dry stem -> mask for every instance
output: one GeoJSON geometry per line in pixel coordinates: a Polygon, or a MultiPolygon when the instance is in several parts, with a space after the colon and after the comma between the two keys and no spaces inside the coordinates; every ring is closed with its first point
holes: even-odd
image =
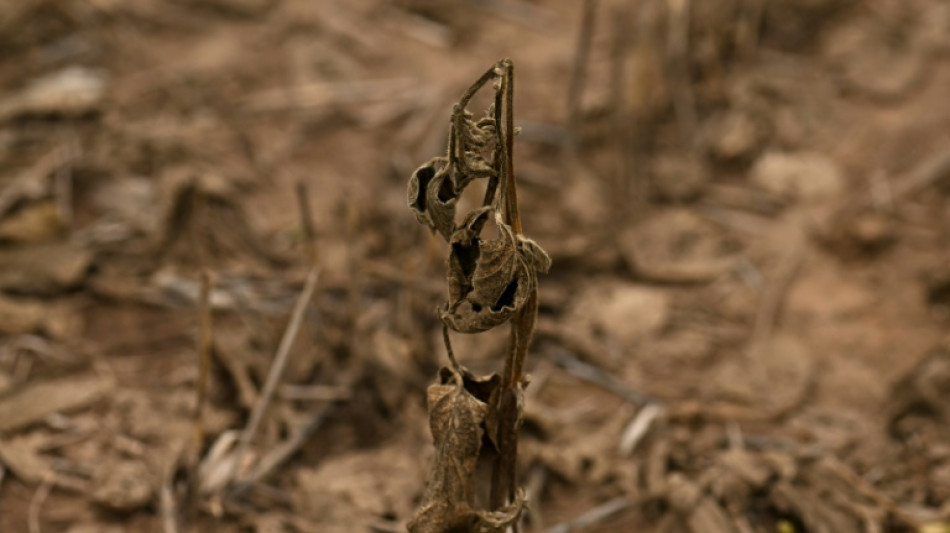
{"type": "Polygon", "coordinates": [[[514,109],[513,104],[513,67],[510,59],[504,59],[495,64],[465,91],[453,110],[446,157],[434,157],[411,175],[407,193],[408,205],[420,222],[442,235],[450,246],[448,266],[449,301],[442,307],[443,336],[451,366],[441,369],[439,382],[428,388],[430,425],[437,452],[422,503],[408,527],[414,533],[435,533],[515,529],[524,508],[524,496],[516,484],[517,433],[521,424],[525,358],[537,318],[537,274],[549,270],[550,258],[536,243],[522,236],[513,162],[514,109]],[[448,329],[463,333],[479,333],[506,323],[511,327],[503,374],[477,377],[460,364],[451,347],[448,329]],[[475,470],[482,452],[482,439],[487,436],[496,448],[492,474],[489,511],[476,510],[475,470]],[[461,224],[456,216],[456,202],[467,185],[478,179],[487,179],[483,204],[463,217],[461,224]],[[477,119],[466,109],[470,99],[491,80],[495,99],[486,116],[477,119]],[[480,236],[487,223],[498,228],[497,238],[484,239],[480,236]]]}
{"type": "Polygon", "coordinates": [[[284,368],[289,358],[290,349],[301,325],[304,313],[312,296],[319,278],[319,268],[313,266],[308,275],[304,287],[294,307],[291,318],[282,338],[267,377],[261,394],[241,435],[234,462],[234,468],[238,469],[252,439],[256,433],[264,414],[268,407],[284,368]]]}
{"type": "MultiPolygon", "coordinates": [[[[499,453],[493,468],[491,494],[491,507],[497,509],[514,500],[516,485],[517,434],[520,424],[522,407],[519,402],[524,362],[537,318],[537,290],[536,285],[522,308],[517,311],[510,324],[510,334],[500,392],[495,408],[499,418],[498,439],[499,453]]],[[[506,59],[499,64],[504,70],[501,90],[505,100],[505,126],[498,128],[504,148],[502,152],[504,218],[516,235],[521,235],[522,231],[513,165],[513,93],[514,89],[513,66],[510,60],[506,59]]]]}
{"type": "Polygon", "coordinates": [[[213,342],[212,331],[212,318],[210,300],[210,295],[212,282],[211,275],[208,271],[203,271],[201,275],[201,284],[199,306],[199,341],[198,345],[199,367],[198,381],[196,385],[197,393],[193,427],[194,435],[195,457],[199,457],[204,447],[204,435],[203,412],[206,401],[211,361],[211,355],[213,342]]]}

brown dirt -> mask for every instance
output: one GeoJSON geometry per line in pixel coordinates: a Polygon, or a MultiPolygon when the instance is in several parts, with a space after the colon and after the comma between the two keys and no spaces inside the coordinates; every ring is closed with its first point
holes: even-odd
{"type": "MultiPolygon", "coordinates": [[[[531,503],[524,530],[540,531],[581,518],[574,531],[950,531],[950,127],[950,8],[941,0],[598,1],[581,97],[568,101],[582,10],[580,2],[372,0],[333,3],[298,0],[0,1],[0,532],[172,531],[162,518],[179,513],[182,530],[280,532],[401,530],[422,497],[429,442],[424,391],[446,359],[435,309],[443,299],[442,244],[417,225],[405,204],[406,179],[415,167],[443,150],[451,104],[472,80],[500,57],[512,57],[516,70],[516,160],[524,226],[555,260],[551,273],[541,279],[541,314],[533,351],[519,464],[531,503]],[[256,403],[310,263],[295,187],[305,184],[313,216],[319,281],[274,400],[246,453],[235,454],[234,440],[256,403]],[[214,344],[201,425],[193,421],[199,377],[201,272],[210,272],[214,344]],[[295,453],[235,492],[228,465],[239,454],[245,476],[287,441],[295,453]]],[[[456,356],[478,372],[499,369],[505,333],[457,337],[456,356]]]]}

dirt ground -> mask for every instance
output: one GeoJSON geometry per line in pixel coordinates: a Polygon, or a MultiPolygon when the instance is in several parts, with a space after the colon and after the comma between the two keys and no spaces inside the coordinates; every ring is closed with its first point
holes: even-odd
{"type": "MultiPolygon", "coordinates": [[[[585,0],[357,0],[346,2],[294,0],[0,0],[0,532],[402,532],[422,498],[431,448],[425,392],[446,360],[436,308],[444,301],[444,243],[416,223],[406,204],[406,183],[414,168],[443,151],[453,102],[485,69],[504,56],[515,64],[515,161],[524,230],[550,253],[554,267],[540,281],[540,316],[530,359],[518,471],[530,502],[522,531],[811,532],[950,532],[950,4],[940,0],[585,0]],[[268,372],[281,351],[287,366],[268,386],[268,372]]],[[[453,335],[455,354],[480,373],[500,370],[505,328],[482,335],[453,335]]]]}

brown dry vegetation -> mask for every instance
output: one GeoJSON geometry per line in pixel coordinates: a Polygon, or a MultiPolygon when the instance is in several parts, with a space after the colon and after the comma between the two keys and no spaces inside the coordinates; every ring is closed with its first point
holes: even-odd
{"type": "MultiPolygon", "coordinates": [[[[446,360],[437,308],[444,300],[445,244],[416,222],[406,207],[406,180],[419,163],[444,150],[451,106],[473,79],[503,56],[517,64],[515,164],[524,230],[550,253],[554,267],[540,282],[539,320],[530,356],[517,472],[529,500],[523,531],[812,532],[947,531],[950,525],[950,150],[950,5],[940,0],[599,0],[310,1],[306,0],[0,0],[0,532],[246,531],[263,532],[401,531],[423,499],[426,467],[433,454],[426,414],[426,389],[446,360]]],[[[478,375],[499,369],[505,352],[505,330],[453,336],[455,356],[478,375]]]]}

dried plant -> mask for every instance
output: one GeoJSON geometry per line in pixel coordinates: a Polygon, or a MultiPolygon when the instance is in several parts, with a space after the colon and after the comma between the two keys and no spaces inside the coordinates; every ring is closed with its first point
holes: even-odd
{"type": "Polygon", "coordinates": [[[418,220],[442,236],[450,246],[447,262],[448,299],[440,313],[450,366],[440,370],[440,381],[428,389],[430,426],[436,450],[423,503],[408,526],[412,533],[499,531],[516,527],[526,500],[516,481],[517,433],[522,421],[524,379],[523,364],[537,317],[537,275],[548,271],[551,260],[538,244],[522,235],[513,168],[513,65],[505,58],[483,74],[462,96],[453,109],[446,156],[435,157],[418,168],[409,179],[408,203],[418,220]],[[509,322],[510,335],[503,373],[477,377],[458,363],[451,348],[449,330],[464,333],[479,333],[509,322]],[[495,448],[489,510],[475,510],[475,472],[485,435],[495,448]],[[482,179],[486,184],[482,204],[457,220],[458,200],[467,186],[482,179]],[[481,118],[476,118],[467,108],[471,98],[491,80],[495,99],[481,118]],[[488,225],[495,225],[494,239],[483,238],[488,225]]]}

